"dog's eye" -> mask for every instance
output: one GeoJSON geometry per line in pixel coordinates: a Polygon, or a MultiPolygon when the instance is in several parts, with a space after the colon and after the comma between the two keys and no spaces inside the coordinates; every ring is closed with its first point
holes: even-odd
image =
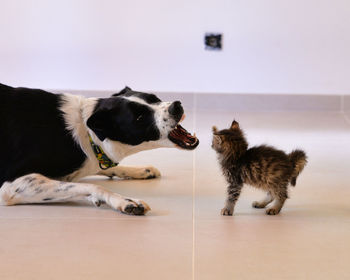
{"type": "Polygon", "coordinates": [[[141,120],[143,116],[141,115],[139,115],[136,120],[136,121],[140,121],[141,120]]]}

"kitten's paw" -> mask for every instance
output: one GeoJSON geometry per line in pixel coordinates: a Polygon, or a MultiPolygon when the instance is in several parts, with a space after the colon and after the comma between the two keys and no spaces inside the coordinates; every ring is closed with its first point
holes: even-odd
{"type": "Polygon", "coordinates": [[[280,211],[280,209],[273,208],[269,208],[266,210],[266,214],[269,215],[277,215],[280,211]]]}
{"type": "Polygon", "coordinates": [[[226,216],[232,216],[233,214],[233,210],[232,209],[224,208],[221,210],[221,215],[226,216]]]}
{"type": "Polygon", "coordinates": [[[255,208],[262,209],[260,208],[265,208],[265,204],[263,204],[257,201],[255,201],[252,203],[252,207],[255,208]]]}

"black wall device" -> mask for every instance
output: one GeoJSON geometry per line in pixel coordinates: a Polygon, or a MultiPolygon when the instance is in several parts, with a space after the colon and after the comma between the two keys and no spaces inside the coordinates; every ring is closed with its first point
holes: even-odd
{"type": "Polygon", "coordinates": [[[208,50],[222,50],[222,41],[223,35],[219,33],[206,33],[205,36],[205,49],[208,50]]]}

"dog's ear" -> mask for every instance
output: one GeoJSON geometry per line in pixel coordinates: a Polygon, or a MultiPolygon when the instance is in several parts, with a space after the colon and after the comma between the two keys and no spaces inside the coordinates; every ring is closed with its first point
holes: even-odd
{"type": "Polygon", "coordinates": [[[111,121],[110,112],[107,110],[97,110],[99,111],[94,112],[87,121],[87,125],[96,135],[101,141],[104,141],[107,137],[107,132],[111,127],[111,121]]]}
{"type": "Polygon", "coordinates": [[[118,93],[111,95],[113,96],[117,96],[122,95],[128,92],[132,91],[132,89],[127,86],[125,88],[118,93]]]}
{"type": "Polygon", "coordinates": [[[233,129],[238,129],[239,127],[239,123],[237,121],[233,120],[233,121],[230,128],[233,129]]]}

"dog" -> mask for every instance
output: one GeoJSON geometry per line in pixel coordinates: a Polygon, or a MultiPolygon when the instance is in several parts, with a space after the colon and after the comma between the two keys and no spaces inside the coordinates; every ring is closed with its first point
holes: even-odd
{"type": "Polygon", "coordinates": [[[198,146],[199,140],[188,132],[179,124],[185,116],[181,101],[169,102],[162,102],[156,95],[134,91],[127,87],[108,98],[89,98],[68,94],[56,94],[37,89],[14,88],[0,83],[0,145],[3,151],[0,160],[0,205],[9,205],[87,200],[98,206],[103,203],[123,213],[133,215],[143,215],[151,209],[144,201],[125,197],[107,190],[100,186],[76,181],[86,176],[97,174],[111,177],[116,176],[122,178],[147,179],[161,176],[155,167],[142,168],[119,166],[119,162],[126,157],[141,151],[163,147],[175,147],[187,150],[193,150],[198,146]]]}

